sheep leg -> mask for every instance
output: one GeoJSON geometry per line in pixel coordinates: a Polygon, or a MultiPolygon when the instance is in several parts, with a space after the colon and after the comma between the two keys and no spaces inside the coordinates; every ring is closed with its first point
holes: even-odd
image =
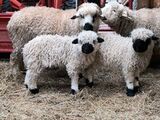
{"type": "Polygon", "coordinates": [[[93,65],[91,66],[87,69],[86,69],[84,73],[85,73],[86,85],[91,88],[92,88],[94,84],[93,79],[94,79],[93,75],[95,74],[95,71],[97,67],[96,65],[93,65]]]}
{"type": "Polygon", "coordinates": [[[76,66],[73,62],[72,64],[67,64],[66,67],[68,75],[71,79],[71,94],[73,94],[73,95],[77,93],[79,91],[78,86],[78,84],[79,76],[81,72],[78,72],[80,71],[76,68],[78,68],[77,65],[76,66]]]}
{"type": "Polygon", "coordinates": [[[10,57],[10,62],[11,70],[11,74],[15,76],[21,75],[21,72],[24,68],[23,60],[21,52],[23,51],[14,50],[11,54],[10,57]]]}
{"type": "Polygon", "coordinates": [[[126,91],[127,89],[127,94],[126,92],[127,96],[134,96],[135,95],[134,86],[134,82],[135,76],[134,78],[133,74],[129,73],[125,76],[125,80],[127,88],[126,91]]]}
{"type": "Polygon", "coordinates": [[[134,89],[135,93],[139,92],[140,90],[140,88],[139,77],[135,77],[134,85],[134,89]]]}
{"type": "Polygon", "coordinates": [[[87,75],[86,84],[88,87],[92,88],[94,84],[92,75],[88,74],[90,75],[87,75]]]}
{"type": "Polygon", "coordinates": [[[28,89],[29,89],[31,93],[35,94],[39,92],[39,89],[37,87],[37,78],[38,74],[30,70],[27,70],[25,78],[25,82],[24,83],[28,89]]]}
{"type": "Polygon", "coordinates": [[[71,94],[75,95],[73,94],[75,94],[79,91],[78,86],[78,84],[79,74],[74,74],[76,75],[71,76],[71,94]]]}

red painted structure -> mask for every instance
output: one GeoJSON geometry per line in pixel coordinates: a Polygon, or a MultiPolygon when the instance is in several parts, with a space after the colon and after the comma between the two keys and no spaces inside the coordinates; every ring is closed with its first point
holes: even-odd
{"type": "MultiPolygon", "coordinates": [[[[11,15],[12,17],[13,12],[9,12],[5,13],[0,13],[0,53],[11,53],[13,49],[12,48],[12,44],[10,39],[9,38],[8,33],[6,28],[7,24],[10,19],[11,15]]],[[[49,2],[50,7],[60,8],[63,0],[48,0],[49,2]]],[[[99,29],[100,32],[113,31],[106,25],[101,25],[99,29]]],[[[17,0],[10,0],[15,3],[13,4],[17,7],[16,8],[20,9],[24,7],[21,3],[17,2],[17,0]]],[[[129,0],[128,6],[131,8],[132,8],[132,0],[129,0]]],[[[43,5],[42,6],[46,3],[42,3],[45,1],[44,0],[40,0],[39,5],[43,5]]],[[[101,0],[103,1],[105,0],[101,0]]]]}
{"type": "Polygon", "coordinates": [[[11,6],[14,8],[19,10],[20,9],[24,8],[24,5],[18,1],[16,0],[10,0],[11,6]]]}
{"type": "Polygon", "coordinates": [[[8,33],[6,27],[9,20],[12,15],[12,13],[0,13],[0,53],[11,53],[12,51],[12,47],[11,40],[9,38],[8,33]]]}

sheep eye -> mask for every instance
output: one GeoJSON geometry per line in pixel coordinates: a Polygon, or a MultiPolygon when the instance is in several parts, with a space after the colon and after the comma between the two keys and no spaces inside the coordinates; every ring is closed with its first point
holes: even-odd
{"type": "Polygon", "coordinates": [[[79,16],[82,18],[84,18],[84,16],[82,15],[79,16]]]}

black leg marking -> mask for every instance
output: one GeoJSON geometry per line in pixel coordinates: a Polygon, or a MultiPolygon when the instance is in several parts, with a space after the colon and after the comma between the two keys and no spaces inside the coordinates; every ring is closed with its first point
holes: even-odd
{"type": "Polygon", "coordinates": [[[92,88],[94,84],[93,81],[91,82],[90,83],[88,79],[86,79],[86,85],[91,88],[92,88]]]}
{"type": "Polygon", "coordinates": [[[140,92],[140,87],[139,86],[135,86],[134,89],[135,94],[136,93],[140,92]]]}
{"type": "Polygon", "coordinates": [[[139,78],[137,77],[134,78],[138,81],[139,81],[139,78]]]}
{"type": "Polygon", "coordinates": [[[26,84],[24,84],[27,89],[28,87],[28,85],[26,84]]]}
{"type": "Polygon", "coordinates": [[[24,75],[26,75],[26,70],[23,70],[22,73],[24,75]]]}
{"type": "Polygon", "coordinates": [[[71,94],[74,95],[76,94],[76,91],[72,89],[71,90],[71,94]]]}
{"type": "Polygon", "coordinates": [[[33,89],[30,89],[30,91],[32,94],[36,94],[39,93],[39,89],[37,88],[33,89]]]}
{"type": "MultiPolygon", "coordinates": [[[[135,86],[134,89],[135,94],[136,93],[140,92],[140,83],[139,84],[139,86],[135,86]]],[[[138,77],[135,77],[135,80],[139,82],[139,79],[138,77]]]]}
{"type": "Polygon", "coordinates": [[[131,89],[126,88],[128,89],[126,89],[127,93],[126,92],[127,96],[131,96],[129,97],[135,96],[135,91],[131,89]]]}

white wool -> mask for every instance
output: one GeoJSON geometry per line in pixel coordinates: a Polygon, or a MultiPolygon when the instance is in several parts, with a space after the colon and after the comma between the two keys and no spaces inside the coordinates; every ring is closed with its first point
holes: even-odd
{"type": "Polygon", "coordinates": [[[36,84],[34,85],[31,83],[36,83],[34,82],[28,83],[31,81],[35,81],[40,72],[47,68],[54,67],[66,67],[66,69],[72,81],[73,86],[72,84],[71,88],[78,92],[78,85],[76,85],[77,82],[79,78],[79,74],[84,72],[94,61],[96,54],[96,53],[100,46],[98,42],[95,43],[95,41],[98,37],[96,33],[91,31],[82,31],[78,36],[78,39],[79,43],[77,44],[72,44],[72,41],[77,38],[76,36],[70,36],[48,35],[44,35],[38,36],[26,44],[23,49],[23,57],[25,65],[27,69],[27,74],[25,80],[25,84],[27,84],[29,88],[29,89],[33,89],[37,87],[36,84]],[[94,47],[94,51],[92,53],[88,54],[84,54],[82,51],[82,45],[86,43],[90,43],[94,47]],[[33,73],[35,74],[30,74],[33,73]]]}
{"type": "Polygon", "coordinates": [[[29,41],[35,37],[39,35],[49,34],[56,35],[54,34],[63,35],[76,35],[83,30],[84,25],[85,23],[89,23],[93,25],[93,29],[94,31],[98,31],[99,25],[99,17],[101,13],[101,11],[97,4],[91,3],[85,3],[81,5],[80,5],[77,12],[75,9],[67,10],[61,10],[52,8],[44,7],[27,7],[17,12],[15,12],[8,23],[7,27],[12,43],[14,51],[12,52],[10,62],[11,60],[12,69],[15,69],[15,75],[19,73],[20,70],[22,70],[23,64],[21,64],[23,60],[22,59],[22,54],[21,54],[23,46],[29,41]],[[76,14],[77,18],[73,20],[70,18],[74,16],[76,14]],[[81,18],[80,15],[83,15],[84,18],[81,18]],[[93,21],[94,18],[94,23],[93,21]]]}
{"type": "MultiPolygon", "coordinates": [[[[102,21],[107,24],[115,31],[119,34],[123,36],[129,36],[131,31],[136,28],[143,27],[149,29],[153,31],[155,35],[156,36],[160,38],[160,21],[159,23],[160,15],[160,8],[155,8],[151,9],[147,8],[143,8],[138,10],[131,10],[127,7],[123,5],[118,3],[119,2],[109,2],[109,3],[105,5],[106,6],[102,8],[102,16],[106,18],[107,19],[102,21]]],[[[158,62],[160,58],[160,45],[157,44],[154,49],[154,51],[152,59],[153,61],[151,62],[158,62]]],[[[159,38],[159,42],[160,44],[160,40],[159,38]]]]}
{"type": "MultiPolygon", "coordinates": [[[[133,48],[133,39],[141,39],[145,41],[148,38],[152,38],[153,34],[153,32],[149,30],[142,28],[137,28],[139,29],[136,29],[131,33],[131,37],[123,37],[117,34],[108,34],[110,33],[100,36],[105,39],[104,43],[101,44],[100,49],[98,53],[95,61],[91,69],[89,70],[88,71],[89,74],[94,74],[95,70],[95,69],[99,69],[103,68],[108,70],[109,69],[122,75],[124,78],[126,82],[127,86],[127,88],[132,89],[134,89],[134,85],[133,84],[135,77],[139,77],[140,74],[146,69],[149,64],[153,51],[154,45],[154,41],[152,40],[146,51],[142,53],[135,52],[135,51],[133,48]]],[[[91,80],[89,81],[92,81],[92,77],[91,80]]]]}

